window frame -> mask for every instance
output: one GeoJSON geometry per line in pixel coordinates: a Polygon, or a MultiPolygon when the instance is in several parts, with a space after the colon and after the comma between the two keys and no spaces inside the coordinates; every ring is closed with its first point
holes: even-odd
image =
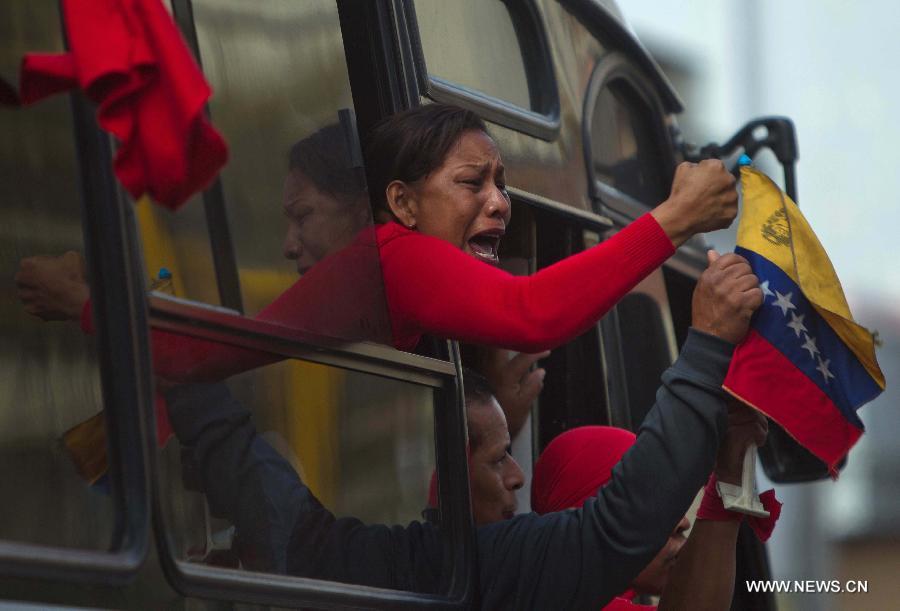
{"type": "MultiPolygon", "coordinates": [[[[442,581],[448,587],[445,594],[434,595],[307,578],[229,570],[178,561],[169,542],[155,445],[151,445],[149,466],[152,488],[154,533],[161,563],[168,582],[182,595],[269,605],[354,608],[463,609],[473,601],[477,572],[474,523],[471,513],[465,448],[467,440],[461,368],[456,342],[445,342],[438,361],[373,343],[339,341],[243,317],[240,308],[227,303],[221,277],[238,277],[233,251],[216,260],[217,279],[223,307],[159,295],[147,297],[151,327],[232,343],[310,361],[432,387],[435,392],[434,408],[436,465],[441,483],[439,498],[442,512],[441,531],[451,560],[442,581]],[[219,262],[226,270],[220,274],[219,262]]],[[[357,128],[364,133],[381,116],[419,104],[417,83],[411,60],[402,0],[378,0],[361,7],[350,0],[336,0],[354,106],[363,109],[357,128]]],[[[220,178],[203,194],[214,255],[218,247],[213,232],[228,230],[220,178]]],[[[191,0],[172,0],[174,18],[199,61],[191,0]]],[[[222,249],[231,249],[230,234],[217,242],[222,249]]],[[[239,283],[235,294],[240,297],[239,283]]]]}
{"type": "Polygon", "coordinates": [[[596,177],[593,169],[594,165],[592,141],[593,116],[599,95],[614,82],[622,82],[643,102],[651,114],[651,124],[647,126],[651,129],[655,142],[663,157],[662,175],[665,182],[669,183],[674,172],[675,160],[671,135],[665,124],[665,110],[650,81],[639,71],[625,55],[616,50],[605,55],[593,69],[584,98],[582,128],[583,146],[586,170],[588,174],[590,195],[595,205],[605,212],[617,213],[629,219],[634,219],[653,208],[596,177]]]}
{"type": "Polygon", "coordinates": [[[156,540],[163,569],[171,585],[183,595],[279,606],[323,606],[349,608],[417,609],[421,608],[460,609],[470,602],[474,585],[465,568],[474,566],[474,528],[469,510],[468,472],[464,460],[458,460],[466,442],[466,427],[462,402],[460,365],[454,342],[447,347],[451,361],[432,359],[367,342],[332,342],[311,336],[304,340],[299,333],[293,338],[273,335],[270,328],[278,326],[246,318],[212,306],[205,306],[159,295],[149,296],[150,312],[153,327],[267,351],[285,356],[386,377],[400,381],[433,387],[435,394],[434,413],[437,468],[441,481],[440,500],[445,519],[441,523],[453,557],[449,575],[443,578],[450,588],[446,595],[433,595],[300,577],[230,570],[185,562],[176,558],[168,536],[169,531],[163,508],[165,499],[159,468],[155,460],[151,460],[156,540]]]}
{"type": "Polygon", "coordinates": [[[98,129],[92,105],[81,94],[71,94],[73,125],[81,187],[82,223],[87,261],[92,282],[90,287],[97,331],[96,339],[107,434],[109,475],[115,512],[112,542],[109,551],[77,549],[0,540],[0,572],[3,576],[49,579],[57,582],[125,586],[135,578],[149,554],[151,512],[147,463],[148,449],[145,432],[152,423],[149,361],[142,274],[136,263],[133,241],[123,234],[128,228],[130,210],[122,206],[112,169],[112,145],[110,137],[98,129]]]}
{"type": "Polygon", "coordinates": [[[452,104],[471,110],[486,120],[546,141],[554,141],[560,132],[560,105],[557,85],[550,48],[542,16],[534,0],[502,0],[510,14],[518,39],[526,38],[532,46],[520,47],[525,53],[524,59],[529,96],[538,105],[538,111],[528,109],[470,87],[429,74],[420,34],[413,0],[401,0],[409,28],[409,40],[412,46],[419,88],[424,96],[436,102],[452,104]]]}

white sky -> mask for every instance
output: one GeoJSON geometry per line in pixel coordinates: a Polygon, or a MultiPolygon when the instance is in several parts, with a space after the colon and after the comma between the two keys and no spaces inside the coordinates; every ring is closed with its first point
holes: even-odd
{"type": "Polygon", "coordinates": [[[723,141],[749,118],[769,114],[787,115],[795,121],[799,139],[798,190],[802,209],[830,255],[854,310],[871,300],[893,303],[900,301],[900,175],[900,166],[893,148],[900,140],[900,125],[895,108],[900,106],[900,37],[898,30],[900,5],[886,0],[851,2],[832,0],[693,0],[689,3],[664,3],[657,0],[621,0],[620,7],[648,48],[675,51],[696,74],[699,87],[690,101],[701,103],[702,122],[712,138],[723,141]]]}

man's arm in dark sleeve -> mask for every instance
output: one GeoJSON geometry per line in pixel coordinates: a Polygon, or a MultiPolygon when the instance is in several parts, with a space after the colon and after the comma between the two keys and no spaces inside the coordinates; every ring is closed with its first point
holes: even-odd
{"type": "Polygon", "coordinates": [[[657,553],[712,471],[718,446],[725,430],[728,415],[721,385],[728,368],[733,345],[692,329],[677,361],[663,375],[654,406],[641,426],[636,442],[613,471],[611,481],[579,509],[539,517],[531,514],[479,529],[480,569],[485,608],[498,609],[596,609],[621,593],[657,553]]]}
{"type": "Polygon", "coordinates": [[[233,520],[242,543],[242,559],[250,569],[374,586],[435,593],[439,587],[442,552],[438,531],[430,525],[414,523],[407,527],[367,525],[354,518],[337,518],[316,499],[288,462],[257,433],[249,411],[231,396],[224,384],[195,384],[177,387],[167,393],[170,419],[180,441],[191,448],[193,458],[199,468],[203,487],[212,511],[233,520]]]}
{"type": "Polygon", "coordinates": [[[299,478],[291,465],[258,435],[248,410],[233,398],[224,383],[194,384],[175,387],[166,394],[170,419],[179,441],[190,449],[192,460],[199,470],[202,486],[213,514],[230,519],[235,525],[241,545],[242,562],[250,569],[278,573],[286,572],[286,548],[295,522],[301,513],[320,513],[325,511],[299,478]]]}

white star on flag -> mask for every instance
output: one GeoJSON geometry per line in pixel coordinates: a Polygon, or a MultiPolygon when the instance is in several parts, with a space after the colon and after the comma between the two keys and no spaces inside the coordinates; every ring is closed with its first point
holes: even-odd
{"type": "Polygon", "coordinates": [[[786,325],[795,331],[796,338],[801,336],[801,332],[808,332],[803,322],[805,315],[800,315],[798,316],[791,311],[791,322],[786,325]]]}
{"type": "Polygon", "coordinates": [[[786,317],[788,310],[796,309],[796,306],[791,302],[792,292],[788,292],[785,296],[776,290],[775,292],[776,296],[776,301],[772,305],[780,308],[786,317]]]}
{"type": "Polygon", "coordinates": [[[830,378],[836,377],[829,371],[828,366],[831,360],[825,359],[817,359],[818,363],[817,370],[821,372],[824,378],[827,384],[830,378]]]}
{"type": "Polygon", "coordinates": [[[807,335],[805,342],[802,346],[802,349],[809,351],[811,358],[815,358],[820,352],[816,345],[815,340],[812,336],[807,335]]]}
{"type": "Polygon", "coordinates": [[[773,292],[769,289],[769,280],[767,280],[761,283],[760,283],[759,287],[762,291],[764,295],[764,302],[766,297],[772,296],[773,297],[775,296],[773,292]]]}

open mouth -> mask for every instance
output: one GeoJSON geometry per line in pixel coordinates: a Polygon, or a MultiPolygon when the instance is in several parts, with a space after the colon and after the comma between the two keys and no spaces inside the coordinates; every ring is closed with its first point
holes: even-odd
{"type": "Polygon", "coordinates": [[[468,240],[468,244],[472,254],[478,258],[490,263],[495,264],[499,263],[499,258],[498,253],[500,241],[505,232],[501,229],[492,229],[475,235],[468,240]]]}

